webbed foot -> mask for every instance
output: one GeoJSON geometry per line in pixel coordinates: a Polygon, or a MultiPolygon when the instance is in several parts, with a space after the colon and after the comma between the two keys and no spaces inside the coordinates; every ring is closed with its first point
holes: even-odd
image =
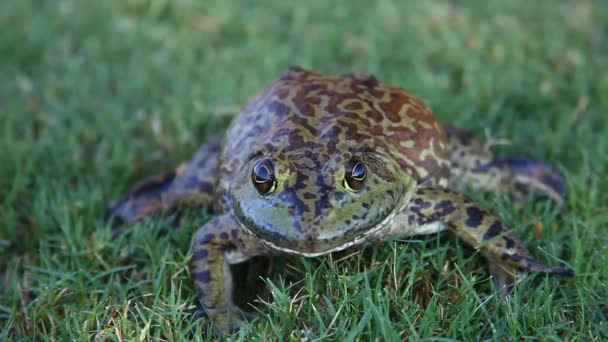
{"type": "Polygon", "coordinates": [[[260,317],[254,313],[247,312],[234,305],[230,305],[225,308],[204,309],[205,313],[212,323],[214,332],[216,336],[221,336],[226,333],[233,333],[246,328],[260,317]]]}
{"type": "Polygon", "coordinates": [[[518,278],[522,272],[533,272],[539,274],[543,274],[551,276],[568,277],[574,276],[573,270],[567,267],[550,267],[540,264],[532,257],[526,257],[524,264],[528,266],[527,268],[519,268],[515,270],[509,267],[506,267],[498,262],[490,261],[489,266],[493,284],[502,299],[509,297],[518,278]]]}

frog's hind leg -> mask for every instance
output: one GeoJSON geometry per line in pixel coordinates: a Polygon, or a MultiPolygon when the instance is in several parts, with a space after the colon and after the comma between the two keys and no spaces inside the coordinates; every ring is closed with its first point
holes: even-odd
{"type": "Polygon", "coordinates": [[[406,210],[395,218],[395,226],[391,231],[391,235],[402,235],[429,234],[443,229],[447,229],[453,232],[468,244],[481,252],[489,261],[494,283],[502,295],[508,294],[514,280],[520,275],[531,272],[560,276],[573,276],[573,271],[567,267],[551,267],[543,265],[534,258],[517,236],[516,237],[498,216],[484,209],[462,194],[449,189],[441,188],[425,188],[417,191],[406,210]]]}
{"type": "Polygon", "coordinates": [[[118,218],[126,223],[134,221],[149,215],[163,207],[163,196],[168,190],[175,179],[176,175],[176,170],[172,170],[167,172],[147,178],[135,185],[128,193],[118,200],[111,203],[106,210],[106,218],[118,218]]]}
{"type": "Polygon", "coordinates": [[[168,172],[145,179],[132,188],[126,195],[109,205],[106,211],[106,218],[117,218],[126,223],[138,220],[151,214],[162,208],[169,209],[181,204],[204,207],[211,207],[213,202],[221,135],[217,135],[199,149],[188,163],[168,172]]]}
{"type": "Polygon", "coordinates": [[[474,137],[472,133],[451,125],[444,124],[444,128],[448,141],[450,153],[451,187],[458,188],[468,186],[486,191],[508,194],[518,199],[533,195],[542,195],[547,196],[561,206],[567,193],[565,176],[556,168],[548,164],[527,157],[513,156],[494,156],[487,145],[474,137]]]}

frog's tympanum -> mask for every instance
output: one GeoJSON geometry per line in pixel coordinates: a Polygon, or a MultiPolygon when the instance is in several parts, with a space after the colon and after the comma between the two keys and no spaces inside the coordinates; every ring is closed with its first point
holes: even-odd
{"type": "Polygon", "coordinates": [[[217,215],[194,233],[191,273],[203,309],[219,331],[231,331],[243,326],[243,315],[231,300],[232,277],[229,265],[260,255],[293,255],[316,257],[357,245],[368,245],[376,241],[437,232],[447,229],[488,258],[495,285],[506,290],[517,276],[530,272],[568,276],[573,274],[570,268],[544,266],[538,262],[498,216],[483,208],[455,189],[465,186],[521,197],[526,194],[543,194],[561,204],[566,193],[564,177],[552,166],[524,157],[495,157],[484,144],[462,129],[440,124],[427,105],[417,97],[396,86],[382,83],[370,74],[329,75],[292,67],[250,102],[224,132],[212,138],[196,152],[188,163],[170,172],[145,180],[109,207],[108,214],[128,222],[143,218],[158,209],[186,205],[212,208],[217,215]]]}

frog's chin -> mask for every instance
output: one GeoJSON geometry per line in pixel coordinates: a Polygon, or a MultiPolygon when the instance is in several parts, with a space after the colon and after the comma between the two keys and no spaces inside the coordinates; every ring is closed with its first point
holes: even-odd
{"type": "Polygon", "coordinates": [[[302,249],[296,249],[288,248],[284,246],[280,246],[257,234],[239,220],[237,220],[243,229],[247,232],[257,237],[260,242],[273,250],[276,250],[287,254],[308,257],[316,257],[343,250],[366,242],[370,237],[372,235],[381,230],[389,224],[395,216],[395,212],[391,211],[382,221],[354,238],[336,246],[324,246],[323,243],[313,243],[310,248],[302,249]]]}

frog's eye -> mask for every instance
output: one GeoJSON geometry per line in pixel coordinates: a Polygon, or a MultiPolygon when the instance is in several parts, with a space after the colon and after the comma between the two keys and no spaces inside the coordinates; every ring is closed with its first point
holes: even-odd
{"type": "Polygon", "coordinates": [[[344,180],[344,184],[345,188],[351,191],[358,191],[362,189],[364,181],[366,177],[366,167],[362,162],[358,161],[351,161],[347,166],[344,180]]]}
{"type": "Polygon", "coordinates": [[[265,159],[258,162],[253,168],[251,176],[252,182],[254,186],[260,195],[267,195],[273,192],[276,188],[276,179],[274,173],[274,167],[272,161],[268,159],[265,159]]]}

